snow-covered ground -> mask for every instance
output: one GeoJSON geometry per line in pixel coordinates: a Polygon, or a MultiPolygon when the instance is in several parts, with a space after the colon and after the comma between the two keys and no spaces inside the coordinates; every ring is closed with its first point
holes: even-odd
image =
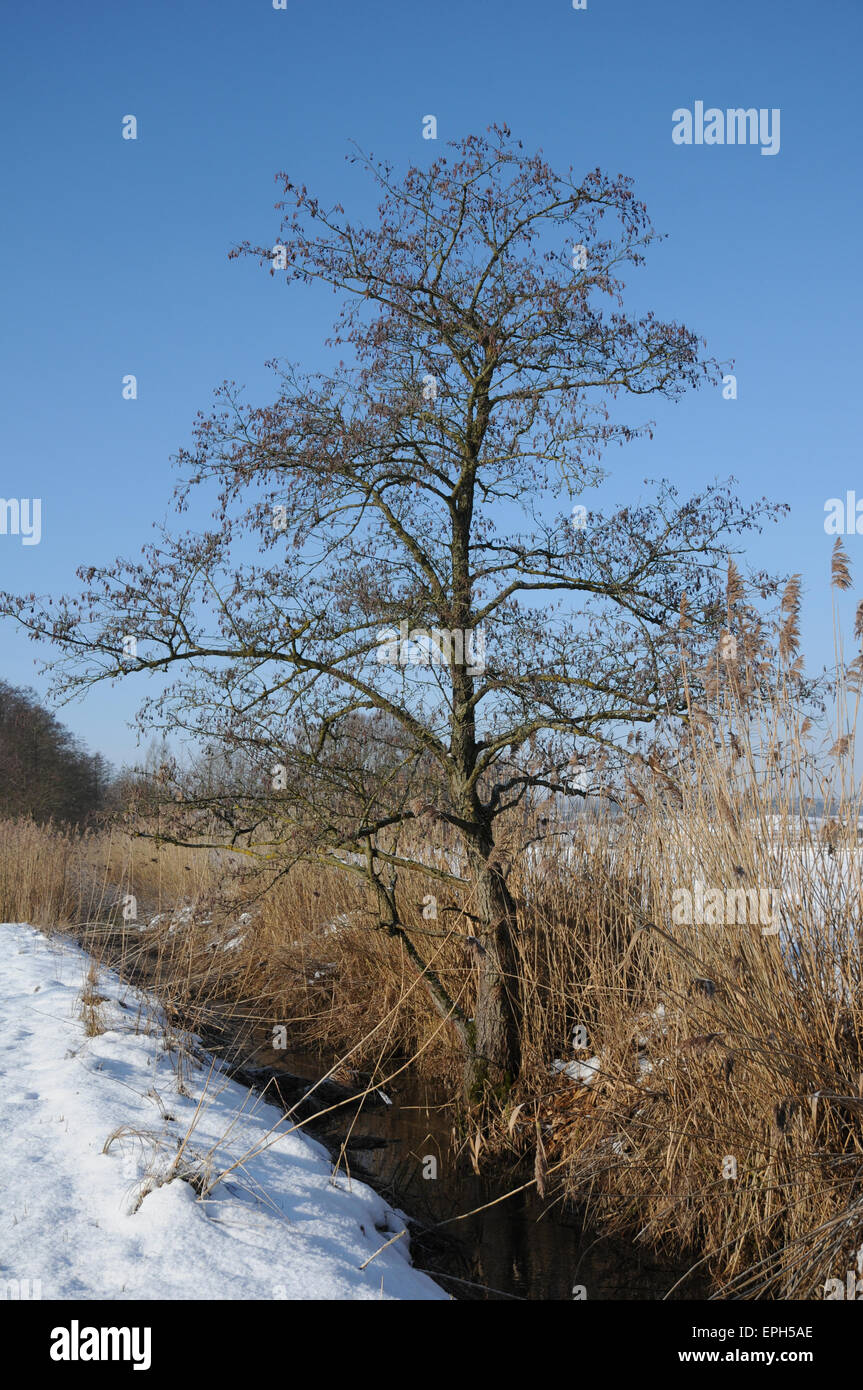
{"type": "Polygon", "coordinates": [[[446,1293],[411,1265],[406,1235],[361,1267],[405,1223],[371,1188],[334,1172],[324,1148],[290,1127],[283,1114],[166,1035],[158,1010],[110,972],[102,971],[90,993],[104,998],[87,1009],[81,998],[90,961],[82,951],[23,924],[0,926],[0,1281],[40,1281],[43,1299],[444,1299],[446,1293]],[[81,1014],[91,1016],[90,1037],[81,1014]]]}

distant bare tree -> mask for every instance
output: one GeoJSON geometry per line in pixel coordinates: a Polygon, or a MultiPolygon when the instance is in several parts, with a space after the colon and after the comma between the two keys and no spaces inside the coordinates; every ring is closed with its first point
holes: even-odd
{"type": "Polygon", "coordinates": [[[0,680],[0,817],[31,816],[39,822],[50,820],[79,825],[104,807],[112,775],[109,763],[99,755],[90,755],[52,713],[41,705],[33,691],[16,688],[0,680]]]}

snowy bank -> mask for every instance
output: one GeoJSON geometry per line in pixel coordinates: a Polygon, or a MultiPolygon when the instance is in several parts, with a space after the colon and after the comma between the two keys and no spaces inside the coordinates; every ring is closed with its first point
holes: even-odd
{"type": "Polygon", "coordinates": [[[97,985],[84,983],[91,961],[81,950],[24,925],[0,925],[0,1129],[3,1147],[0,1180],[0,1281],[40,1281],[43,1299],[444,1299],[447,1294],[410,1264],[406,1235],[361,1268],[405,1223],[371,1188],[334,1172],[325,1149],[299,1131],[292,1132],[283,1114],[165,1033],[158,1008],[108,970],[99,972],[97,985]]]}

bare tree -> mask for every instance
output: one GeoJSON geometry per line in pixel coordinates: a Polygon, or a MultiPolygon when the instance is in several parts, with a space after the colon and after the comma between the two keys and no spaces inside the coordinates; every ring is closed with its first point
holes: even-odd
{"type": "Polygon", "coordinates": [[[380,191],[376,225],[358,225],[285,177],[280,236],[273,247],[239,247],[288,280],[330,285],[344,297],[332,342],[351,359],[329,376],[278,366],[278,398],[252,407],[232,383],[221,387],[212,412],[198,417],[193,447],[180,453],[179,512],[188,507],[191,489],[217,488],[213,525],[203,533],[161,537],[140,562],[80,571],[87,592],[52,606],[5,597],[4,610],[65,650],[59,679],[66,692],[141,672],[178,671],[175,683],[143,704],[142,721],[246,752],[267,779],[256,796],[240,786],[208,801],[235,838],[273,859],[315,858],[367,877],[383,929],[401,937],[440,1009],[462,1038],[471,1086],[506,1082],[519,1068],[519,1005],[514,954],[516,909],[495,840],[500,817],[536,793],[588,791],[594,773],[590,749],[625,758],[628,735],[688,713],[680,669],[681,609],[689,648],[716,640],[717,576],[732,535],[759,524],[770,508],[742,506],[725,483],[682,503],[668,484],[603,518],[571,502],[604,476],[598,460],[606,445],[650,431],[650,422],[611,418],[610,406],[651,395],[673,398],[719,374],[685,326],[625,311],[620,271],[639,264],[655,233],[625,178],[560,176],[497,127],[397,181],[389,167],[357,154],[380,191]],[[397,912],[398,875],[418,864],[466,893],[480,975],[473,1021],[449,998],[397,912]],[[452,830],[459,856],[433,864],[418,833],[432,814],[452,830]]]}

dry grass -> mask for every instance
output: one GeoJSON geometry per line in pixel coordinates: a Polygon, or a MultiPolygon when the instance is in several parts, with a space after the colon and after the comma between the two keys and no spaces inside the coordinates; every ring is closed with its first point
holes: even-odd
{"type": "Polygon", "coordinates": [[[696,809],[652,806],[642,842],[633,847],[633,826],[616,826],[568,875],[543,868],[546,921],[522,935],[531,1050],[536,1062],[536,1088],[514,1133],[532,1147],[532,1115],[539,1114],[550,1162],[558,1164],[569,1197],[588,1200],[596,1218],[621,1232],[634,1232],[658,1248],[699,1248],[714,1279],[739,1294],[765,1290],[786,1298],[814,1296],[829,1277],[843,1277],[863,1239],[863,1001],[857,852],[844,867],[851,880],[840,881],[828,852],[790,817],[746,829],[745,883],[776,885],[788,897],[781,935],[765,934],[761,923],[684,924],[672,922],[672,890],[683,883],[735,887],[742,855],[739,828],[726,830],[696,809]],[[599,1060],[591,1085],[539,1080],[550,1056],[599,1060]],[[568,1041],[579,1024],[588,1049],[573,1052],[568,1041]]]}
{"type": "Polygon", "coordinates": [[[106,1001],[106,997],[98,992],[98,967],[95,960],[91,960],[86,973],[80,997],[81,1009],[81,1016],[86,1036],[93,1037],[102,1034],[105,1030],[103,1017],[100,1011],[100,1005],[106,1001]]]}
{"type": "MultiPolygon", "coordinates": [[[[476,1152],[475,1162],[504,1145],[535,1161],[539,1118],[544,1186],[590,1206],[595,1221],[667,1251],[698,1248],[716,1284],[738,1294],[806,1298],[851,1267],[863,1237],[863,985],[861,978],[860,874],[855,807],[834,798],[831,835],[781,807],[749,778],[716,784],[734,812],[708,791],[722,756],[700,750],[700,777],[677,799],[641,783],[641,803],[580,820],[547,851],[512,869],[522,907],[519,943],[526,1068],[518,1090],[476,1152]],[[672,922],[673,891],[697,883],[726,887],[769,885],[781,900],[782,935],[764,935],[760,921],[710,926],[672,922]],[[597,1078],[587,1087],[551,1073],[551,1061],[599,1057],[597,1078]],[[588,1050],[573,1051],[570,1040],[579,1025],[588,1050]]],[[[420,1054],[420,1067],[445,1085],[457,1079],[461,1059],[398,944],[376,930],[357,889],[324,871],[300,866],[257,904],[244,870],[228,872],[203,855],[95,836],[72,837],[9,824],[0,827],[7,917],[27,918],[26,903],[41,905],[30,918],[46,926],[65,922],[98,958],[151,985],[170,1015],[199,1029],[228,1028],[242,1053],[285,1024],[291,1048],[313,1048],[382,1077],[395,1057],[420,1054]],[[134,888],[140,921],[124,922],[122,905],[134,888]]],[[[474,968],[457,913],[426,922],[420,909],[428,884],[410,885],[404,911],[423,938],[448,989],[470,1008],[474,968]]],[[[88,1031],[99,1032],[97,974],[92,970],[81,998],[88,1031]]]]}
{"type": "MultiPolygon", "coordinates": [[[[819,1297],[828,1278],[844,1278],[863,1242],[863,965],[861,930],[863,852],[857,847],[860,800],[852,759],[860,680],[853,671],[838,689],[830,756],[814,756],[812,733],[795,709],[795,681],[780,679],[767,701],[758,682],[723,671],[713,693],[708,735],[704,719],[694,719],[682,744],[634,768],[624,804],[592,803],[589,812],[568,820],[554,801],[508,827],[502,849],[520,908],[518,987],[522,998],[524,1071],[515,1094],[469,1140],[475,1169],[505,1148],[523,1155],[545,1190],[588,1205],[596,1222],[669,1252],[697,1249],[717,1288],[740,1296],[819,1297]],[[679,920],[677,891],[698,885],[723,891],[772,889],[781,931],[753,918],[712,922],[679,920]],[[552,1072],[552,1062],[599,1058],[589,1086],[552,1072]],[[803,813],[815,797],[825,812],[809,820],[803,813]]],[[[284,1024],[291,1048],[313,1048],[382,1079],[395,1059],[415,1056],[423,1073],[454,1089],[461,1065],[455,1038],[436,1014],[401,943],[380,932],[354,879],[299,864],[266,892],[240,856],[182,849],[115,833],[77,834],[12,821],[0,825],[0,910],[5,918],[73,930],[95,956],[152,987],[171,1019],[232,1034],[239,1056],[276,1061],[267,1040],[284,1024]]],[[[437,881],[418,876],[401,884],[400,913],[451,995],[471,1015],[476,967],[469,943],[469,902],[440,896],[432,918],[422,909],[437,881]]],[[[790,591],[783,610],[781,673],[796,659],[796,595],[790,591]]],[[[440,823],[421,828],[427,851],[443,852],[440,823]]]]}

